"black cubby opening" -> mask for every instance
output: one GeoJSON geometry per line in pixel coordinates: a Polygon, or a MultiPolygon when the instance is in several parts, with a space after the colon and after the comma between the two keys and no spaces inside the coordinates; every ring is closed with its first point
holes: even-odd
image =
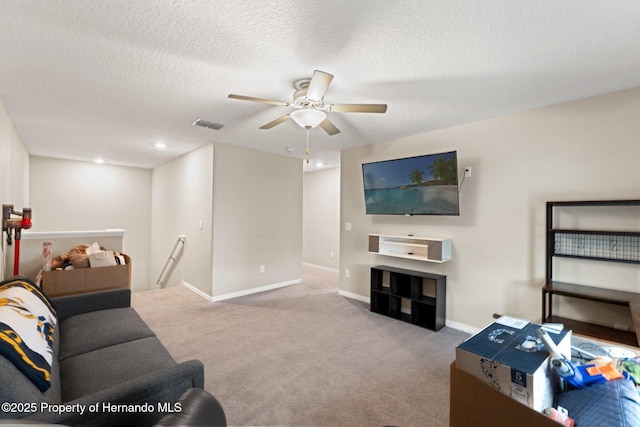
{"type": "Polygon", "coordinates": [[[411,292],[412,276],[391,272],[390,275],[390,292],[395,295],[398,295],[405,298],[411,298],[411,292]]]}
{"type": "Polygon", "coordinates": [[[371,269],[371,285],[372,289],[377,290],[382,290],[383,288],[383,275],[384,271],[382,270],[375,269],[371,269]]]}
{"type": "Polygon", "coordinates": [[[371,294],[371,311],[382,314],[388,315],[389,311],[389,295],[381,293],[375,292],[371,294]]]}
{"type": "Polygon", "coordinates": [[[411,323],[430,329],[435,330],[436,328],[436,310],[434,305],[430,305],[419,303],[413,301],[411,308],[411,323]]]}
{"type": "Polygon", "coordinates": [[[401,310],[402,306],[402,298],[400,297],[394,296],[390,296],[389,299],[389,316],[397,319],[401,319],[402,318],[402,314],[401,310]]]}
{"type": "Polygon", "coordinates": [[[413,300],[418,299],[422,296],[423,290],[422,284],[423,281],[421,277],[411,276],[411,299],[413,300]]]}
{"type": "Polygon", "coordinates": [[[437,300],[435,297],[431,297],[423,295],[418,296],[420,297],[412,298],[412,301],[426,305],[436,306],[437,300]]]}

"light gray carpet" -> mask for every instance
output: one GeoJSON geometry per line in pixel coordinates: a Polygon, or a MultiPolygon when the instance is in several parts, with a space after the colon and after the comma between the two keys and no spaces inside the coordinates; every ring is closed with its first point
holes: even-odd
{"type": "Polygon", "coordinates": [[[229,425],[300,426],[449,426],[449,364],[455,359],[455,347],[469,335],[447,327],[435,332],[370,312],[367,304],[340,296],[337,291],[338,274],[305,265],[303,283],[276,290],[212,304],[183,286],[133,294],[133,305],[178,362],[197,358],[205,364],[205,388],[219,399],[225,410],[229,425]]]}

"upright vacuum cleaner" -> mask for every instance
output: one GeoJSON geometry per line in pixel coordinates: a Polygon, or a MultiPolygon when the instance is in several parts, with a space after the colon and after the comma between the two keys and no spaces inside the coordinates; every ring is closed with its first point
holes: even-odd
{"type": "Polygon", "coordinates": [[[2,204],[2,233],[7,233],[7,245],[11,245],[15,238],[14,259],[13,275],[19,275],[20,244],[22,229],[29,229],[32,225],[32,208],[25,208],[21,211],[14,210],[14,206],[11,204],[2,204]],[[12,215],[18,216],[18,218],[13,218],[12,215]],[[12,238],[12,233],[14,234],[14,238],[12,238]]]}

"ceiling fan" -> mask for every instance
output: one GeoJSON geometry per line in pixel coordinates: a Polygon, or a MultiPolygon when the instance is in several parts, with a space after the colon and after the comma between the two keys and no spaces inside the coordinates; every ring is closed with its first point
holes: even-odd
{"type": "Polygon", "coordinates": [[[319,126],[329,135],[334,135],[341,132],[327,117],[326,112],[332,113],[337,112],[380,113],[385,113],[387,109],[387,104],[325,104],[323,98],[334,76],[323,71],[315,70],[312,77],[296,81],[294,85],[293,102],[276,101],[266,99],[233,94],[229,94],[228,98],[258,102],[285,107],[292,107],[296,110],[280,117],[260,127],[260,129],[269,129],[286,121],[291,118],[299,125],[307,130],[319,126]]]}

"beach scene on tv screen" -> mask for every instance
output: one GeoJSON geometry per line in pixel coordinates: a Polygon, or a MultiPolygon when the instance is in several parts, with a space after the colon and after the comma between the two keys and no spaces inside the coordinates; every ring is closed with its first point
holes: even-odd
{"type": "Polygon", "coordinates": [[[363,173],[366,209],[366,214],[406,214],[421,215],[425,214],[442,215],[459,215],[458,198],[457,160],[456,152],[444,153],[363,164],[363,173]]]}

